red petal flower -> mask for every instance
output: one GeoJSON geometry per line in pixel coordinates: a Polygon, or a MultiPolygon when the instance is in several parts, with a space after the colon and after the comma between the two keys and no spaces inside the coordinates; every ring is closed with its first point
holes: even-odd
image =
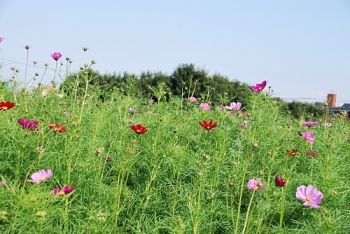
{"type": "Polygon", "coordinates": [[[54,123],[50,123],[49,126],[50,129],[59,133],[61,133],[66,132],[66,128],[65,126],[54,123]]]}
{"type": "Polygon", "coordinates": [[[143,134],[147,132],[148,131],[147,128],[140,124],[135,124],[137,125],[132,125],[131,128],[135,133],[139,134],[143,134]]]}
{"type": "Polygon", "coordinates": [[[281,177],[277,175],[275,178],[275,182],[276,186],[280,187],[284,187],[286,183],[286,181],[281,177]]]}
{"type": "Polygon", "coordinates": [[[292,150],[287,150],[286,155],[289,156],[294,156],[298,154],[300,152],[296,149],[290,149],[292,150]]]}
{"type": "Polygon", "coordinates": [[[217,126],[217,122],[213,122],[213,120],[208,121],[210,122],[204,121],[198,123],[204,128],[209,131],[211,129],[215,128],[217,126]]]}
{"type": "Polygon", "coordinates": [[[8,110],[14,107],[15,105],[14,103],[7,101],[5,102],[0,102],[0,111],[2,110],[6,111],[4,110],[8,110]]]}

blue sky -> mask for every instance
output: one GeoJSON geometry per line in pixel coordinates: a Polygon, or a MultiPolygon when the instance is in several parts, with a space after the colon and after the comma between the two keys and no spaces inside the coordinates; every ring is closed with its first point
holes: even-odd
{"type": "MultiPolygon", "coordinates": [[[[274,91],[274,95],[290,101],[295,100],[313,102],[326,100],[326,94],[332,92],[337,94],[337,104],[350,103],[350,0],[294,0],[236,1],[182,0],[172,1],[168,0],[98,1],[84,1],[0,0],[0,36],[5,38],[0,47],[5,65],[2,69],[2,74],[6,79],[11,76],[10,68],[14,66],[20,69],[19,77],[24,80],[26,54],[25,45],[30,45],[29,60],[30,66],[35,59],[39,66],[34,70],[32,66],[28,67],[28,78],[35,72],[44,73],[43,64],[48,62],[51,69],[55,69],[55,62],[50,55],[55,51],[63,53],[63,63],[66,56],[74,60],[70,71],[77,71],[81,65],[94,59],[98,63],[92,67],[102,73],[117,73],[125,71],[139,75],[143,71],[161,71],[170,75],[179,64],[192,63],[210,73],[216,73],[253,85],[266,79],[274,91]],[[84,55],[82,47],[89,47],[84,55]]],[[[44,82],[48,83],[54,78],[51,70],[45,74],[44,82]]]]}

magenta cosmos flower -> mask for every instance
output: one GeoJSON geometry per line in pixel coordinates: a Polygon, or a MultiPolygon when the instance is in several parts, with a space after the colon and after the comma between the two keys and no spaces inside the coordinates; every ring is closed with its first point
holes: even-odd
{"type": "Polygon", "coordinates": [[[297,188],[296,197],[298,199],[304,201],[304,206],[309,206],[315,208],[319,208],[319,204],[322,202],[323,194],[319,191],[314,186],[310,185],[306,187],[305,185],[302,185],[297,188]]]}
{"type": "Polygon", "coordinates": [[[257,84],[251,88],[253,92],[257,92],[255,93],[261,92],[266,86],[267,82],[265,79],[262,83],[258,84],[257,84]]]}
{"type": "Polygon", "coordinates": [[[21,118],[19,118],[18,121],[19,124],[24,128],[28,129],[32,131],[36,131],[38,128],[38,124],[39,124],[37,120],[33,120],[33,121],[21,118]]]}
{"type": "Polygon", "coordinates": [[[203,110],[208,111],[212,108],[211,107],[208,103],[201,103],[199,106],[200,109],[203,110]]]}
{"type": "Polygon", "coordinates": [[[0,44],[5,38],[4,37],[0,37],[0,44]]]}
{"type": "Polygon", "coordinates": [[[193,96],[192,96],[188,98],[189,101],[193,103],[197,102],[197,98],[193,96]]]}
{"type": "Polygon", "coordinates": [[[303,136],[303,138],[311,144],[313,144],[313,142],[315,139],[315,137],[313,133],[309,131],[305,131],[307,132],[299,132],[299,135],[302,136],[303,136]]]}
{"type": "Polygon", "coordinates": [[[316,121],[312,122],[303,122],[302,125],[303,126],[311,127],[312,126],[318,125],[318,122],[316,121]]]}
{"type": "Polygon", "coordinates": [[[62,57],[62,54],[58,52],[53,52],[55,53],[51,54],[51,57],[55,60],[57,61],[58,60],[62,57]]]}
{"type": "Polygon", "coordinates": [[[259,178],[253,178],[255,179],[250,179],[247,184],[248,188],[253,191],[263,191],[264,189],[264,185],[263,181],[259,178]]]}
{"type": "Polygon", "coordinates": [[[275,182],[276,186],[280,187],[284,187],[286,183],[285,179],[284,179],[278,175],[275,177],[275,182]]]}
{"type": "Polygon", "coordinates": [[[64,185],[62,189],[58,188],[55,188],[53,191],[53,195],[57,195],[61,196],[72,193],[74,191],[75,187],[73,186],[64,185]]]}
{"type": "Polygon", "coordinates": [[[27,181],[31,182],[36,183],[38,184],[44,182],[52,177],[52,171],[49,169],[45,170],[41,170],[32,174],[30,180],[27,181]]]}

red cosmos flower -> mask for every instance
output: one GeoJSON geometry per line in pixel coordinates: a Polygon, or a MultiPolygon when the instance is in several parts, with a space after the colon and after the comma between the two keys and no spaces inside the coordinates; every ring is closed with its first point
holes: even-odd
{"type": "Polygon", "coordinates": [[[204,121],[198,123],[204,128],[209,131],[211,129],[215,128],[217,126],[217,122],[213,122],[213,120],[208,121],[210,122],[204,121]]]}
{"type": "Polygon", "coordinates": [[[286,183],[285,179],[284,179],[278,175],[275,177],[275,182],[276,186],[280,187],[284,187],[286,183]]]}
{"type": "Polygon", "coordinates": [[[300,152],[296,149],[290,149],[292,150],[287,150],[286,155],[289,156],[294,156],[298,154],[300,152]]]}
{"type": "Polygon", "coordinates": [[[7,101],[5,102],[0,102],[0,111],[5,110],[3,111],[8,110],[14,107],[15,105],[14,103],[7,101]]]}
{"type": "Polygon", "coordinates": [[[66,131],[66,127],[62,125],[60,125],[56,123],[50,123],[49,126],[50,129],[59,133],[67,132],[66,131]]]}
{"type": "Polygon", "coordinates": [[[147,128],[140,124],[135,124],[137,125],[132,125],[131,128],[135,133],[139,134],[143,134],[147,132],[148,131],[147,128]]]}

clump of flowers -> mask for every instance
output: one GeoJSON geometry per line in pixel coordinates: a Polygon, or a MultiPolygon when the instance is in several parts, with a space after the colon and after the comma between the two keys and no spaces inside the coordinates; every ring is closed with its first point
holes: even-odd
{"type": "Polygon", "coordinates": [[[50,129],[56,132],[61,133],[66,132],[66,127],[62,125],[55,123],[50,123],[49,126],[50,129]]]}
{"type": "Polygon", "coordinates": [[[232,102],[231,104],[230,102],[230,106],[226,106],[226,109],[230,111],[236,111],[240,110],[241,106],[241,103],[240,102],[234,103],[236,102],[232,102]]]}
{"type": "Polygon", "coordinates": [[[188,98],[188,102],[189,100],[192,104],[193,103],[197,102],[197,98],[193,96],[192,96],[188,98]]]}
{"type": "Polygon", "coordinates": [[[311,127],[319,124],[318,123],[317,121],[312,121],[314,122],[303,122],[302,125],[303,126],[311,127]]]}
{"type": "Polygon", "coordinates": [[[263,191],[264,189],[264,185],[263,181],[259,178],[252,178],[254,179],[250,179],[247,184],[248,188],[253,191],[263,191]]]}
{"type": "Polygon", "coordinates": [[[215,122],[211,119],[209,122],[202,120],[204,121],[202,121],[198,123],[204,128],[209,131],[210,130],[216,127],[217,126],[217,122],[215,122]]]}
{"type": "Polygon", "coordinates": [[[34,131],[38,130],[38,124],[39,124],[37,120],[33,120],[33,121],[21,118],[19,118],[18,121],[19,124],[24,128],[28,129],[32,131],[34,131]]]}
{"type": "Polygon", "coordinates": [[[55,53],[51,54],[51,56],[55,61],[59,60],[62,56],[62,54],[58,52],[53,52],[55,53]]]}
{"type": "Polygon", "coordinates": [[[302,204],[305,206],[309,206],[313,208],[317,208],[321,207],[318,205],[321,203],[323,198],[323,194],[318,190],[314,186],[310,185],[306,187],[305,185],[302,185],[297,188],[296,197],[298,199],[305,202],[302,204]]]}
{"type": "Polygon", "coordinates": [[[315,137],[313,133],[309,131],[303,132],[299,131],[298,134],[304,138],[305,140],[311,144],[313,144],[313,142],[315,139],[315,137]]]}
{"type": "Polygon", "coordinates": [[[276,186],[280,187],[284,187],[286,183],[285,179],[284,179],[278,175],[275,177],[275,182],[276,186]]]}
{"type": "Polygon", "coordinates": [[[53,195],[56,195],[61,196],[69,194],[73,192],[75,188],[74,186],[73,186],[66,185],[61,188],[63,189],[57,188],[56,187],[53,191],[53,195]]]}
{"type": "Polygon", "coordinates": [[[131,114],[135,114],[139,112],[137,110],[133,108],[129,108],[128,112],[131,114]]]}
{"type": "Polygon", "coordinates": [[[265,79],[263,82],[259,84],[259,83],[254,86],[252,86],[251,90],[256,93],[258,93],[262,91],[266,86],[267,85],[267,81],[265,79]]]}
{"type": "Polygon", "coordinates": [[[36,183],[38,184],[44,182],[52,177],[53,174],[51,170],[49,169],[45,170],[41,170],[32,174],[30,180],[27,181],[31,182],[36,183]]]}
{"type": "Polygon", "coordinates": [[[148,131],[146,127],[140,124],[135,124],[137,125],[132,125],[131,128],[135,133],[139,134],[143,134],[147,132],[148,131]]]}
{"type": "Polygon", "coordinates": [[[15,105],[14,103],[7,101],[5,102],[0,102],[0,111],[5,111],[10,109],[14,107],[15,105]]]}
{"type": "Polygon", "coordinates": [[[292,150],[287,150],[286,155],[290,157],[292,156],[296,156],[299,152],[299,150],[295,149],[290,149],[292,150]]]}
{"type": "Polygon", "coordinates": [[[207,103],[201,103],[199,106],[200,109],[203,110],[207,111],[211,110],[211,106],[207,103]]]}

